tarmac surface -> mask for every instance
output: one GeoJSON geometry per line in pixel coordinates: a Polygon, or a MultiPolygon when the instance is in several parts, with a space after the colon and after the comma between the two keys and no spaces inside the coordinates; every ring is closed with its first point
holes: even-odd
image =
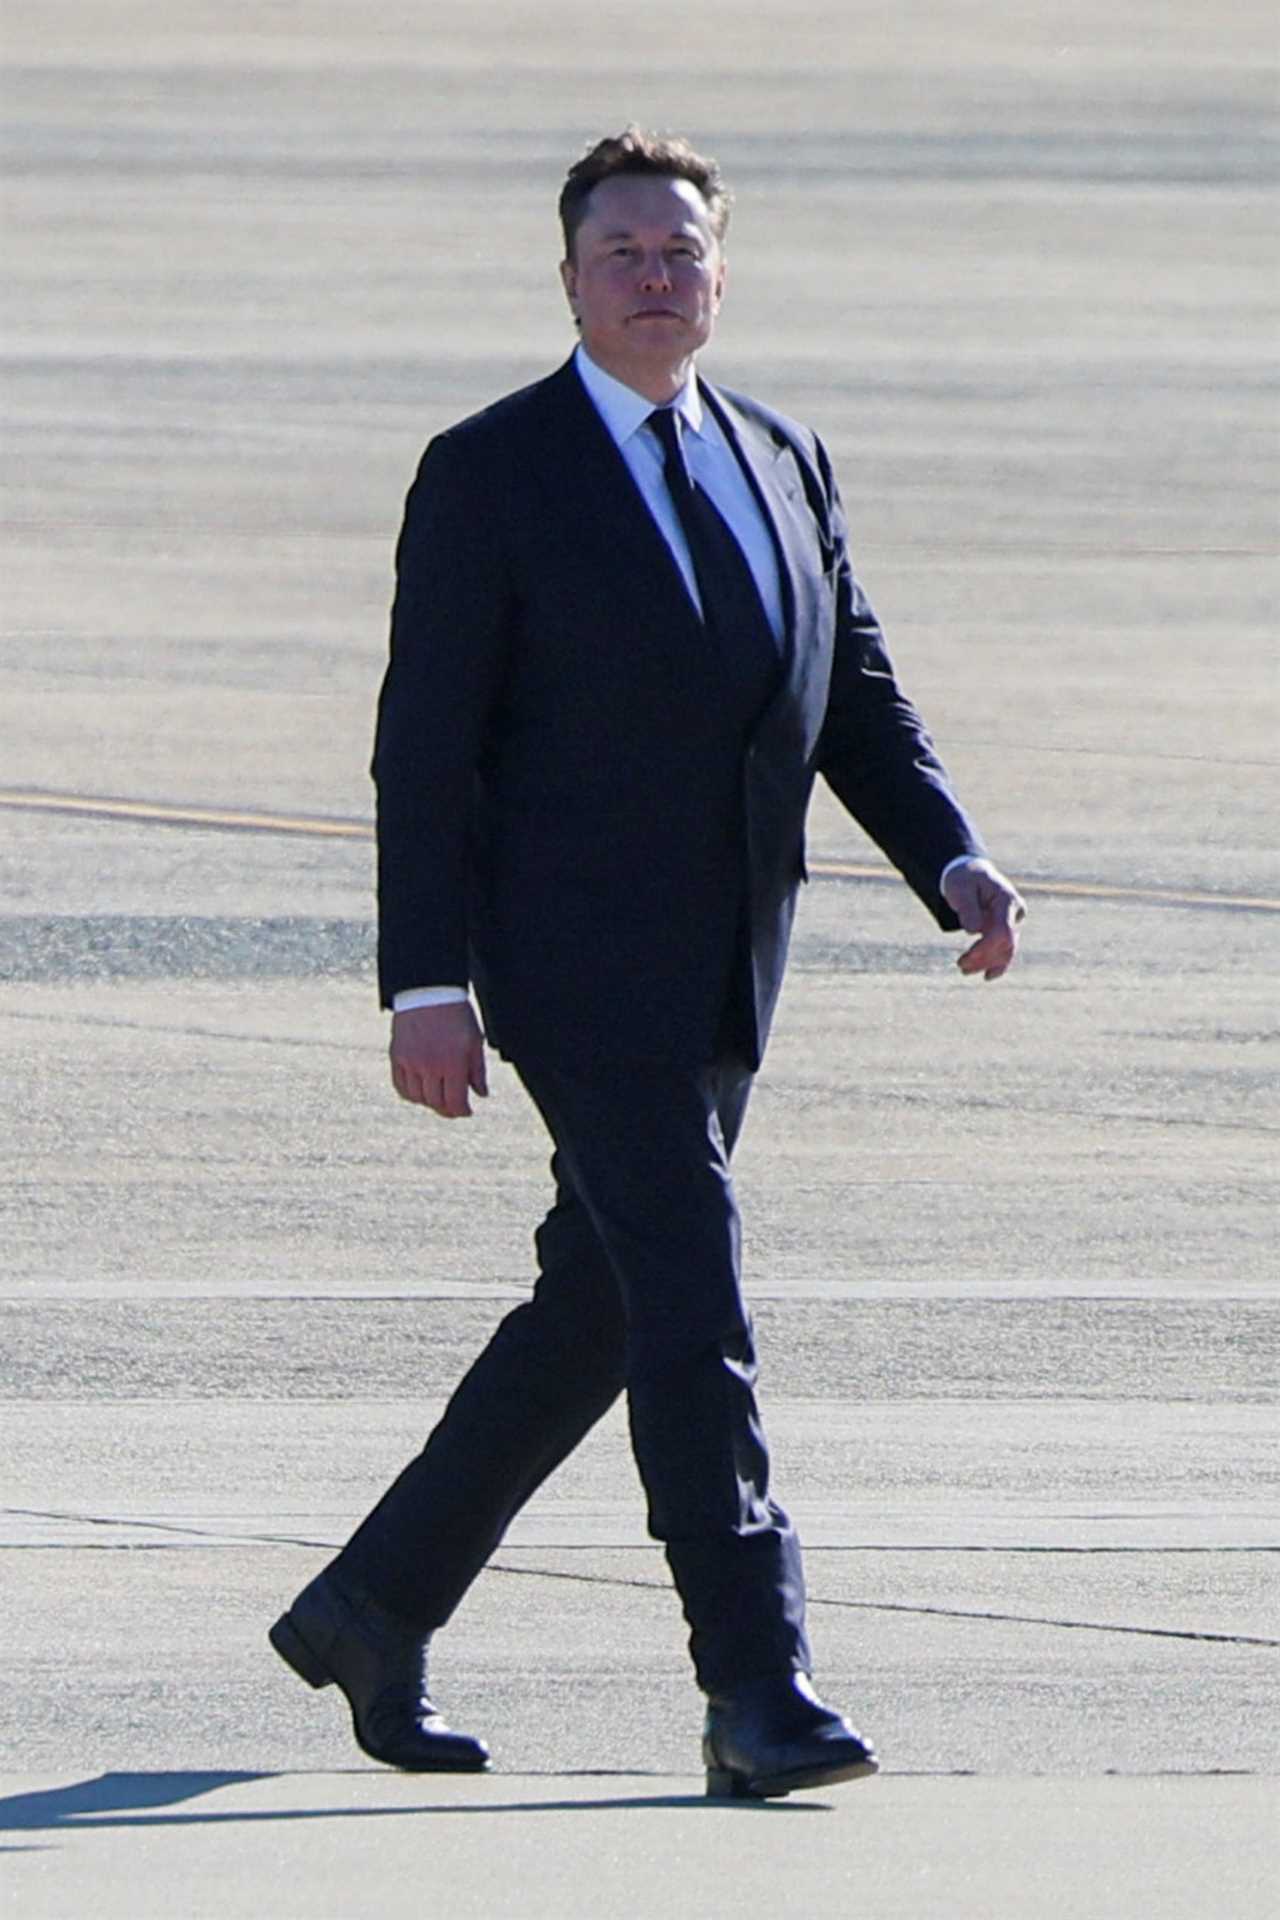
{"type": "Polygon", "coordinates": [[[6,20],[3,652],[0,656],[0,1060],[5,1100],[0,1346],[0,1897],[27,1916],[451,1915],[716,1920],[751,1906],[792,1916],[1261,1920],[1280,1906],[1276,1168],[1277,781],[1274,22],[1262,6],[1015,7],[655,6],[265,7],[69,0],[6,20]],[[815,424],[841,472],[860,569],[960,789],[1031,904],[1024,959],[998,987],[961,981],[954,952],[828,797],[817,799],[792,972],[738,1162],[777,1483],[806,1540],[819,1680],[880,1746],[879,1780],[761,1807],[705,1803],[680,1615],[644,1519],[619,1411],[533,1502],[432,1653],[442,1703],[494,1746],[493,1776],[414,1780],[363,1762],[331,1694],[310,1694],[269,1653],[264,1629],[420,1441],[469,1356],[531,1281],[530,1233],[548,1196],[544,1142],[509,1072],[471,1125],[445,1129],[395,1102],[373,993],[368,753],[401,497],[430,432],[557,363],[572,343],[555,279],[554,194],[573,155],[629,118],[684,129],[720,156],[735,190],[729,302],[707,370],[815,424]]]}

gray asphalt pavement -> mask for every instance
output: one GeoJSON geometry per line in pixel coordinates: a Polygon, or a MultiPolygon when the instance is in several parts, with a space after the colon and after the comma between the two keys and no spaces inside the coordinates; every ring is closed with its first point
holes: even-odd
{"type": "Polygon", "coordinates": [[[68,0],[6,16],[3,639],[0,654],[0,1071],[5,1089],[0,1360],[0,1886],[25,1917],[410,1914],[719,1919],[753,1901],[801,1916],[1271,1916],[1280,1895],[1276,1170],[1277,783],[1274,24],[1262,5],[1002,6],[653,7],[320,5],[230,11],[194,0],[68,0]],[[538,1125],[505,1068],[477,1119],[445,1130],[394,1102],[373,993],[368,754],[400,500],[431,431],[557,363],[572,343],[555,279],[554,197],[567,160],[628,117],[686,129],[720,156],[736,190],[729,301],[709,369],[816,425],[837,460],[861,571],[959,786],[1032,903],[1024,962],[999,987],[980,988],[828,797],[817,799],[792,975],[739,1160],[777,1483],[807,1539],[820,1682],[878,1739],[887,1773],[853,1790],[752,1809],[702,1805],[696,1694],[617,1412],[538,1496],[437,1647],[441,1698],[495,1748],[491,1779],[415,1782],[364,1763],[330,1694],[311,1695],[267,1651],[264,1627],[419,1441],[468,1356],[531,1281],[530,1233],[549,1191],[538,1125]],[[152,815],[73,810],[92,801],[150,803],[152,815]]]}

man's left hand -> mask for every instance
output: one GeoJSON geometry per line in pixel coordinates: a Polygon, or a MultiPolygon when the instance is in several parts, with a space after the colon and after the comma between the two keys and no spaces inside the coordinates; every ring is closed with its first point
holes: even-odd
{"type": "Polygon", "coordinates": [[[942,886],[943,897],[956,913],[965,932],[980,936],[958,959],[956,964],[964,974],[980,974],[988,981],[1000,978],[1008,969],[1016,956],[1019,926],[1026,916],[1026,905],[1014,886],[989,860],[975,858],[949,871],[942,886]]]}

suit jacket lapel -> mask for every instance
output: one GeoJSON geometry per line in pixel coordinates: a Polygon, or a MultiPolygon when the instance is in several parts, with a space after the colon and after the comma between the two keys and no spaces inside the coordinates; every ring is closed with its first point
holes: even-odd
{"type": "Polygon", "coordinates": [[[653,604],[658,626],[678,634],[683,647],[705,638],[705,631],[686,589],[680,569],[612,437],[591,400],[570,359],[547,382],[548,398],[553,402],[569,468],[562,473],[562,483],[579,503],[583,515],[608,528],[612,558],[619,578],[634,577],[653,604]]]}
{"type": "Polygon", "coordinates": [[[714,388],[700,380],[700,391],[734,446],[772,534],[778,561],[785,613],[784,668],[773,705],[790,690],[793,694],[803,681],[809,664],[808,638],[820,629],[818,601],[821,578],[815,564],[815,538],[812,515],[788,448],[763,431],[714,388]]]}
{"type": "MultiPolygon", "coordinates": [[[[610,562],[618,579],[640,582],[654,616],[653,627],[668,637],[679,656],[701,649],[716,671],[732,682],[732,668],[709,636],[686,589],[680,569],[629,470],[570,360],[545,382],[545,392],[553,413],[547,428],[564,451],[559,464],[559,483],[584,519],[609,528],[610,562]]],[[[819,584],[812,517],[789,452],[701,379],[699,390],[734,446],[774,541],[784,606],[783,664],[774,693],[757,719],[757,730],[788,700],[800,695],[813,660],[809,637],[819,630],[818,603],[819,584]]]]}

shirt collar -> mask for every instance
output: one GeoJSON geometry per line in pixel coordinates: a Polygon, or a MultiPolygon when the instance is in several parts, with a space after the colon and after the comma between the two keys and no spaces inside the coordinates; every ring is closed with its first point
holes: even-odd
{"type": "MultiPolygon", "coordinates": [[[[580,344],[575,350],[574,364],[585,388],[616,444],[620,447],[643,426],[654,409],[654,404],[644,396],[606,372],[594,362],[580,344]]],[[[692,370],[685,385],[671,404],[672,410],[680,413],[686,426],[696,432],[702,432],[704,413],[695,375],[692,370]]]]}

